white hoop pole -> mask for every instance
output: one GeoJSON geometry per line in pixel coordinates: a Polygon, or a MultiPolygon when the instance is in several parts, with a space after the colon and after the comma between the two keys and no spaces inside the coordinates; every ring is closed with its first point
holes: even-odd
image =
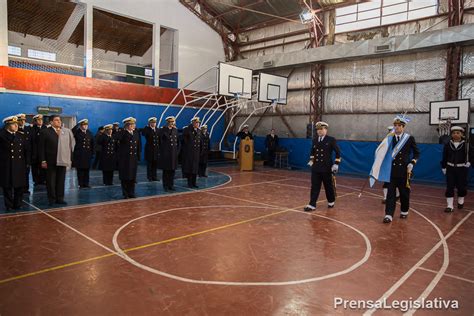
{"type": "Polygon", "coordinates": [[[210,130],[210,137],[211,137],[215,126],[220,120],[224,114],[225,114],[227,110],[238,106],[238,104],[236,104],[228,107],[224,110],[222,112],[213,124],[210,130]]]}
{"type": "Polygon", "coordinates": [[[218,110],[223,107],[228,106],[237,102],[239,101],[237,100],[231,100],[233,101],[229,101],[224,104],[220,105],[217,103],[216,102],[217,106],[214,110],[214,106],[209,109],[206,113],[203,118],[203,123],[201,124],[207,124],[218,110]],[[209,116],[209,114],[212,110],[212,112],[209,116]]]}
{"type": "Polygon", "coordinates": [[[219,143],[219,150],[222,150],[222,143],[227,132],[230,127],[231,124],[236,115],[240,112],[242,108],[241,108],[239,109],[238,109],[231,118],[228,125],[223,134],[219,143]]]}
{"type": "Polygon", "coordinates": [[[176,117],[175,115],[176,121],[180,115],[186,107],[190,104],[200,100],[203,99],[209,98],[215,94],[208,94],[210,95],[203,96],[198,98],[185,103],[180,109],[176,115],[176,117]]]}

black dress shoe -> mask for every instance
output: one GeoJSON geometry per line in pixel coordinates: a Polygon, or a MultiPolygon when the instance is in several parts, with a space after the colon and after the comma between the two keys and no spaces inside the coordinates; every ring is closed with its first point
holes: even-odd
{"type": "Polygon", "coordinates": [[[136,198],[136,195],[130,195],[129,198],[136,198]]]}
{"type": "Polygon", "coordinates": [[[199,186],[195,185],[191,186],[194,188],[199,188],[199,186]]]}
{"type": "Polygon", "coordinates": [[[168,190],[172,191],[176,191],[176,188],[173,186],[168,188],[170,189],[168,190]]]}
{"type": "Polygon", "coordinates": [[[458,202],[457,207],[459,209],[463,209],[464,205],[465,204],[459,204],[458,202]]]}
{"type": "Polygon", "coordinates": [[[55,202],[57,203],[55,204],[62,205],[67,205],[67,202],[63,200],[59,200],[55,202]]]}
{"type": "Polygon", "coordinates": [[[405,219],[409,216],[407,215],[400,215],[400,216],[401,219],[405,219]]]}
{"type": "Polygon", "coordinates": [[[316,207],[313,206],[308,204],[308,205],[305,206],[304,209],[305,212],[310,212],[316,210],[316,207]]]}
{"type": "Polygon", "coordinates": [[[447,207],[444,211],[444,212],[449,213],[453,212],[453,208],[447,207]]]}
{"type": "Polygon", "coordinates": [[[383,219],[383,223],[391,223],[392,221],[390,218],[386,217],[383,219]]]}
{"type": "Polygon", "coordinates": [[[328,203],[328,208],[334,208],[335,206],[335,204],[329,205],[328,203]]]}

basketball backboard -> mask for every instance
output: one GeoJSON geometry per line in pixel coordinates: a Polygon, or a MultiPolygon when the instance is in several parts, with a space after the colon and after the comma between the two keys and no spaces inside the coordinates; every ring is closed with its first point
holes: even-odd
{"type": "Polygon", "coordinates": [[[251,99],[252,79],[252,70],[250,69],[235,66],[225,63],[219,63],[218,80],[218,91],[219,95],[235,97],[236,96],[246,99],[251,99]]]}
{"type": "Polygon", "coordinates": [[[264,73],[260,73],[259,77],[258,92],[258,101],[260,102],[280,104],[287,104],[287,98],[288,78],[281,76],[273,75],[264,73]]]}
{"type": "Polygon", "coordinates": [[[462,99],[464,100],[444,101],[440,101],[430,102],[430,125],[438,125],[441,123],[449,120],[451,124],[469,124],[470,99],[462,99]]]}

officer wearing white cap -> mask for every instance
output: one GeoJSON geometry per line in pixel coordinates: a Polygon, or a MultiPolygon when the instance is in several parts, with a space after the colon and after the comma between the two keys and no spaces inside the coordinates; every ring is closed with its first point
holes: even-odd
{"type": "Polygon", "coordinates": [[[78,184],[80,189],[90,188],[89,183],[89,174],[91,165],[91,161],[95,150],[94,136],[88,128],[88,119],[81,119],[78,123],[72,130],[75,140],[75,146],[73,154],[73,167],[75,167],[77,172],[78,184]]]}
{"type": "Polygon", "coordinates": [[[43,114],[38,114],[33,117],[33,125],[31,133],[31,142],[32,148],[31,163],[31,167],[33,179],[35,185],[41,185],[45,184],[46,180],[46,170],[41,168],[41,161],[39,160],[39,156],[38,151],[40,134],[42,130],[46,129],[43,120],[43,114]]]}
{"type": "Polygon", "coordinates": [[[160,158],[158,162],[158,167],[163,170],[163,187],[166,192],[175,190],[174,185],[174,181],[175,171],[177,167],[178,163],[178,154],[179,150],[178,145],[178,132],[176,128],[176,120],[174,116],[168,116],[166,120],[167,125],[161,128],[160,133],[160,145],[159,150],[160,154],[160,158]]]}
{"type": "Polygon", "coordinates": [[[308,163],[311,167],[311,194],[309,204],[305,206],[304,210],[308,212],[315,210],[321,187],[321,184],[324,184],[325,191],[328,204],[328,208],[333,208],[335,204],[335,189],[333,181],[334,174],[338,171],[338,167],[341,160],[340,150],[335,138],[327,135],[328,124],[325,122],[318,122],[315,124],[317,131],[317,135],[313,140],[310,159],[308,163]],[[335,152],[335,159],[333,162],[332,155],[335,152]]]}
{"type": "Polygon", "coordinates": [[[469,153],[469,146],[464,139],[464,128],[457,126],[451,126],[451,140],[444,146],[442,159],[441,163],[442,171],[446,176],[446,180],[447,186],[445,194],[447,201],[447,206],[444,212],[453,212],[454,208],[454,189],[457,189],[457,205],[458,209],[462,209],[464,205],[464,199],[467,194],[468,173],[470,165],[468,158],[473,153],[469,153]]]}
{"type": "MultiPolygon", "coordinates": [[[[26,114],[22,113],[18,113],[20,114],[16,114],[18,125],[18,132],[23,134],[25,138],[25,142],[24,145],[28,146],[28,155],[30,155],[27,160],[31,161],[32,148],[31,139],[31,134],[32,130],[30,125],[26,123],[26,114]]],[[[26,184],[24,189],[24,193],[29,194],[30,194],[29,187],[29,182],[30,166],[28,165],[26,169],[25,174],[26,184]]]]}
{"type": "Polygon", "coordinates": [[[400,218],[405,219],[407,218],[409,209],[410,187],[410,177],[414,166],[419,158],[420,153],[415,140],[413,136],[405,133],[405,127],[409,120],[405,115],[399,115],[393,120],[394,132],[390,149],[389,149],[394,157],[392,162],[390,179],[385,207],[385,216],[383,222],[388,224],[392,221],[396,206],[396,190],[398,189],[400,194],[401,212],[400,218]]]}
{"type": "Polygon", "coordinates": [[[143,135],[146,140],[145,147],[145,158],[147,165],[147,177],[148,181],[158,181],[157,170],[158,166],[159,148],[159,129],[156,127],[157,123],[157,117],[150,117],[148,120],[148,125],[141,130],[142,137],[143,135]]]}
{"type": "Polygon", "coordinates": [[[198,188],[196,181],[199,167],[199,162],[201,151],[201,131],[199,127],[200,123],[199,117],[195,117],[191,119],[191,124],[183,129],[183,137],[182,160],[182,167],[183,175],[187,180],[188,187],[193,188],[198,188]]]}
{"type": "Polygon", "coordinates": [[[113,178],[114,170],[116,170],[117,154],[116,141],[112,134],[113,130],[113,124],[109,124],[104,126],[104,132],[100,135],[98,139],[98,143],[102,146],[102,151],[100,157],[99,166],[99,170],[101,170],[103,175],[103,184],[107,186],[113,185],[113,178]]]}
{"type": "Polygon", "coordinates": [[[10,209],[17,210],[22,206],[22,198],[26,180],[25,175],[27,166],[30,162],[29,159],[28,146],[25,146],[26,142],[24,134],[18,132],[18,121],[16,116],[11,116],[3,119],[4,127],[0,131],[0,185],[3,189],[4,201],[7,213],[10,209]]]}
{"type": "Polygon", "coordinates": [[[236,137],[237,137],[241,139],[246,139],[244,138],[249,137],[249,139],[253,139],[253,135],[250,133],[249,129],[249,125],[245,124],[243,126],[241,131],[237,133],[236,137]]]}
{"type": "Polygon", "coordinates": [[[119,177],[121,182],[123,197],[126,199],[136,197],[135,193],[135,189],[137,170],[141,152],[141,142],[139,133],[136,130],[136,119],[132,117],[129,117],[123,120],[124,128],[117,134],[116,139],[118,142],[118,163],[119,177]]]}

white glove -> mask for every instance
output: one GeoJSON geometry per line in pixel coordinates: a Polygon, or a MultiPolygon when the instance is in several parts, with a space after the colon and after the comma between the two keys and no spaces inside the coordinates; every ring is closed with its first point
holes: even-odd
{"type": "Polygon", "coordinates": [[[471,166],[470,162],[466,162],[465,165],[466,168],[469,168],[471,166]]]}
{"type": "Polygon", "coordinates": [[[314,160],[310,159],[307,164],[307,165],[311,167],[313,165],[313,161],[314,160]]]}
{"type": "Polygon", "coordinates": [[[410,162],[407,166],[407,171],[410,172],[413,170],[413,164],[411,163],[410,162]]]}
{"type": "Polygon", "coordinates": [[[337,173],[338,172],[338,168],[339,168],[337,164],[333,164],[331,168],[331,170],[333,173],[337,173]]]}
{"type": "Polygon", "coordinates": [[[442,168],[442,172],[445,176],[446,174],[446,168],[442,168]]]}

